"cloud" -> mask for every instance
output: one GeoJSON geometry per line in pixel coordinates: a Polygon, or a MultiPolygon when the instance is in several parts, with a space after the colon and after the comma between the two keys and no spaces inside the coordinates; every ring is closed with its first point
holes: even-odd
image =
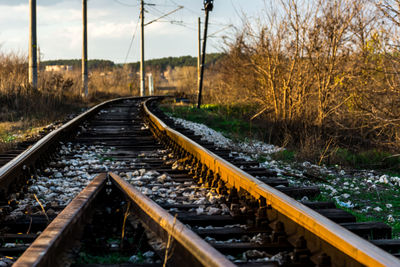
{"type": "Polygon", "coordinates": [[[89,37],[96,38],[115,38],[126,37],[132,34],[133,30],[135,26],[133,22],[123,22],[119,23],[109,22],[92,22],[94,23],[89,23],[88,27],[89,33],[89,37]]]}
{"type": "MultiPolygon", "coordinates": [[[[0,0],[0,5],[9,6],[14,6],[23,5],[27,4],[28,0],[0,0]]],[[[64,0],[37,0],[37,6],[46,6],[55,5],[59,3],[66,1],[64,0]]]]}
{"type": "MultiPolygon", "coordinates": [[[[201,17],[204,24],[204,14],[202,1],[184,0],[150,0],[158,6],[147,6],[146,22],[156,18],[176,8],[174,2],[185,6],[185,8],[161,20],[146,27],[145,31],[146,47],[146,58],[151,58],[178,55],[197,54],[197,17],[201,17]],[[183,22],[185,27],[176,25],[179,21],[183,22]],[[175,21],[174,25],[164,21],[175,21]]],[[[122,4],[118,2],[135,5],[140,2],[136,0],[88,0],[89,58],[106,58],[113,59],[118,62],[123,62],[134,30],[139,16],[139,8],[122,4]]],[[[81,54],[82,30],[82,0],[37,0],[38,42],[45,59],[64,58],[79,58],[81,54]]],[[[19,50],[24,52],[28,50],[29,0],[0,0],[0,37],[1,51],[10,51],[19,50]]],[[[222,0],[216,4],[214,9],[210,16],[210,33],[218,31],[232,20],[238,20],[229,0],[222,0]]],[[[139,53],[139,43],[140,29],[138,29],[128,61],[134,61],[139,53]]],[[[211,38],[207,50],[212,51],[213,45],[218,46],[219,39],[211,38]]],[[[248,5],[242,6],[246,11],[251,7],[256,10],[260,10],[260,4],[248,5]]],[[[252,0],[257,3],[265,0],[252,0]]]]}
{"type": "Polygon", "coordinates": [[[63,25],[69,23],[80,22],[82,19],[82,14],[80,10],[79,9],[69,8],[62,8],[64,9],[59,8],[43,7],[39,7],[37,11],[38,15],[37,19],[38,23],[38,24],[51,25],[56,25],[54,24],[63,25]]]}
{"type": "Polygon", "coordinates": [[[0,25],[4,24],[8,27],[0,27],[4,29],[3,30],[11,28],[25,24],[28,22],[28,18],[29,10],[28,5],[21,5],[10,7],[11,6],[6,7],[0,5],[0,25]],[[27,14],[26,16],[22,16],[22,14],[27,14]]]}

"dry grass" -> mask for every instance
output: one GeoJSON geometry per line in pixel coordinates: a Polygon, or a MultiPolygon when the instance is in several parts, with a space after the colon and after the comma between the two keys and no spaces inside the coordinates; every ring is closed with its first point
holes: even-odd
{"type": "MultiPolygon", "coordinates": [[[[214,66],[210,66],[206,69],[202,103],[226,106],[253,106],[243,118],[251,125],[264,129],[261,139],[299,151],[299,157],[317,162],[329,162],[339,148],[355,152],[374,150],[397,153],[400,148],[400,72],[400,48],[399,28],[400,0],[387,1],[347,0],[332,1],[328,0],[284,0],[276,2],[265,1],[265,13],[254,19],[242,18],[243,26],[236,31],[236,35],[226,39],[225,56],[214,66]]],[[[176,86],[178,90],[177,96],[188,96],[195,104],[197,91],[197,76],[195,68],[177,68],[170,71],[171,85],[176,86]]]]}
{"type": "Polygon", "coordinates": [[[91,106],[105,100],[117,97],[131,95],[136,95],[138,90],[132,84],[137,84],[134,77],[122,68],[109,71],[92,70],[90,74],[89,95],[88,99],[82,98],[81,89],[81,75],[79,71],[67,72],[51,72],[39,71],[38,84],[38,88],[32,88],[28,82],[28,66],[26,57],[16,54],[5,54],[0,52],[0,152],[12,148],[16,142],[35,132],[33,129],[61,119],[68,114],[80,112],[82,108],[91,106]]]}
{"type": "MultiPolygon", "coordinates": [[[[275,144],[286,145],[299,148],[318,161],[326,160],[339,146],[350,149],[381,149],[394,151],[400,149],[400,81],[399,77],[400,57],[398,36],[400,24],[392,18],[385,18],[384,6],[377,8],[373,1],[345,0],[332,1],[328,0],[286,0],[276,3],[265,2],[267,12],[254,20],[243,18],[243,27],[236,32],[236,36],[226,42],[226,57],[204,75],[207,81],[204,91],[204,103],[231,104],[251,103],[257,110],[249,115],[252,123],[264,124],[265,128],[274,129],[275,134],[267,130],[264,135],[269,136],[275,144]]],[[[399,8],[394,4],[391,8],[397,12],[399,8]]]]}
{"type": "Polygon", "coordinates": [[[15,147],[16,144],[25,140],[31,139],[38,135],[41,130],[43,129],[43,125],[39,121],[31,120],[22,120],[18,121],[14,121],[0,122],[0,154],[15,147]]]}

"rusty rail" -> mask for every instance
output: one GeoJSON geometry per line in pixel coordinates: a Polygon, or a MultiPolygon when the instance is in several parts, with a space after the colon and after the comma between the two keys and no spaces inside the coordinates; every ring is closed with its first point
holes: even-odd
{"type": "Polygon", "coordinates": [[[244,190],[251,194],[255,198],[266,204],[290,220],[325,242],[314,242],[319,249],[331,251],[335,248],[356,262],[351,263],[346,261],[339,265],[350,265],[356,263],[368,266],[400,266],[400,260],[388,253],[356,235],[344,228],[281,192],[261,182],[207,149],[202,147],[182,134],[169,127],[152,113],[146,105],[149,101],[148,99],[143,107],[151,123],[164,137],[168,138],[177,144],[204,164],[230,186],[235,188],[239,191],[244,190]]]}
{"type": "Polygon", "coordinates": [[[136,215],[140,217],[144,224],[154,232],[158,233],[163,239],[165,243],[170,235],[180,246],[175,246],[174,253],[180,259],[176,259],[176,264],[185,262],[187,266],[193,266],[193,264],[200,266],[235,266],[228,259],[193,232],[154,202],[149,198],[141,193],[126,181],[113,173],[110,173],[112,180],[127,196],[133,202],[133,209],[136,215]]]}
{"type": "Polygon", "coordinates": [[[13,265],[17,267],[40,266],[57,266],[59,254],[66,247],[67,243],[73,241],[73,236],[79,232],[85,219],[85,213],[91,206],[95,198],[104,186],[107,176],[106,174],[100,174],[56,217],[44,231],[32,244],[13,265]]]}
{"type": "Polygon", "coordinates": [[[67,206],[23,254],[13,266],[21,267],[34,266],[57,266],[58,262],[59,253],[71,246],[72,236],[80,231],[86,218],[86,212],[92,205],[96,197],[103,188],[108,177],[127,197],[131,202],[134,213],[142,222],[145,227],[152,231],[166,243],[170,235],[174,243],[174,249],[168,262],[175,266],[179,265],[202,266],[236,266],[193,232],[163,209],[124,180],[115,174],[111,173],[107,174],[104,173],[99,175],[67,206]]]}

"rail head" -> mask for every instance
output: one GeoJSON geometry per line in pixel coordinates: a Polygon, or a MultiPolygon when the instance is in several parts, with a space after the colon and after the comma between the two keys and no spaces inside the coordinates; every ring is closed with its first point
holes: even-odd
{"type": "Polygon", "coordinates": [[[80,223],[83,219],[85,211],[92,205],[93,201],[105,185],[107,175],[104,173],[96,176],[88,186],[77,196],[71,202],[48,226],[24,253],[18,259],[13,265],[16,267],[34,267],[55,266],[58,262],[59,253],[57,253],[61,246],[65,246],[65,240],[72,242],[71,234],[77,233],[76,229],[80,227],[80,223]]]}
{"type": "MultiPolygon", "coordinates": [[[[112,173],[102,173],[97,176],[50,224],[43,232],[21,256],[12,266],[24,267],[33,266],[39,267],[50,266],[57,266],[59,263],[59,255],[73,244],[74,238],[77,238],[87,218],[87,212],[96,202],[96,198],[106,185],[108,179],[125,194],[132,204],[141,211],[135,214],[143,223],[148,222],[142,215],[143,213],[152,220],[154,224],[158,224],[158,229],[154,232],[160,236],[160,228],[165,232],[167,236],[171,236],[178,244],[184,248],[185,253],[173,252],[172,258],[182,259],[182,254],[187,254],[183,259],[188,259],[187,255],[190,255],[189,262],[192,266],[213,266],[226,267],[235,265],[193,232],[154,202],[144,195],[123,179],[117,175],[112,173]]],[[[175,251],[177,247],[173,246],[175,251]]],[[[182,265],[182,261],[178,264],[182,265]]]]}
{"type": "Polygon", "coordinates": [[[356,261],[367,266],[400,266],[400,260],[383,250],[377,247],[323,216],[283,193],[268,185],[262,182],[203,147],[182,134],[169,127],[151,112],[147,105],[150,100],[147,100],[144,105],[144,110],[153,125],[188,152],[205,164],[215,173],[219,174],[220,178],[228,184],[238,189],[242,188],[251,194],[257,199],[261,197],[266,199],[267,204],[280,213],[329,244],[356,261]]]}
{"type": "Polygon", "coordinates": [[[167,212],[149,198],[136,189],[126,181],[115,174],[110,173],[111,180],[126,194],[129,199],[143,211],[157,224],[164,229],[164,231],[180,244],[204,266],[217,266],[226,267],[235,265],[210,245],[167,212]]]}

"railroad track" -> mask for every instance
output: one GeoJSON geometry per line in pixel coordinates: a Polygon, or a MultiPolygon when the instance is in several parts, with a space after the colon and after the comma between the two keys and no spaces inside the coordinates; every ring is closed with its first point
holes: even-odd
{"type": "Polygon", "coordinates": [[[400,242],[390,239],[392,229],[383,223],[357,223],[351,214],[335,208],[334,204],[329,202],[308,202],[300,203],[292,199],[318,195],[318,188],[290,188],[286,180],[277,178],[275,173],[259,167],[258,163],[235,158],[230,151],[216,148],[213,144],[202,141],[200,137],[174,123],[157,110],[156,101],[150,100],[142,107],[143,98],[110,101],[95,107],[47,136],[0,169],[1,209],[0,238],[3,242],[0,253],[6,257],[0,263],[10,264],[37,238],[30,248],[19,258],[15,266],[28,266],[37,261],[40,266],[61,260],[51,251],[64,252],[66,262],[80,267],[94,251],[110,252],[129,253],[139,250],[128,238],[146,235],[147,239],[141,246],[149,250],[150,259],[131,254],[131,264],[138,264],[138,260],[149,260],[145,264],[162,265],[167,250],[169,264],[178,266],[190,262],[195,265],[296,266],[400,266],[400,260],[374,245],[380,246],[395,255],[399,252],[400,242]],[[100,203],[114,203],[114,206],[101,210],[102,205],[83,204],[86,208],[73,209],[80,205],[74,200],[89,203],[96,197],[88,197],[85,201],[79,196],[70,202],[92,179],[93,181],[85,190],[101,197],[100,203]],[[78,213],[84,214],[83,219],[63,219],[77,222],[77,229],[51,236],[57,240],[50,242],[48,231],[60,232],[53,224],[63,229],[67,229],[59,219],[78,213]],[[113,240],[126,228],[126,235],[117,243],[102,243],[103,249],[94,241],[101,233],[108,232],[113,240]],[[97,230],[96,220],[113,231],[97,230]],[[182,237],[174,235],[178,228],[189,236],[182,237]],[[145,207],[136,204],[142,199],[147,199],[145,207]],[[107,221],[104,217],[107,213],[116,217],[107,221]],[[45,243],[52,245],[39,253],[45,243]],[[170,215],[164,215],[162,211],[168,210],[170,215]],[[136,231],[139,220],[142,226],[136,231]],[[176,256],[185,255],[185,260],[176,256]]]}

